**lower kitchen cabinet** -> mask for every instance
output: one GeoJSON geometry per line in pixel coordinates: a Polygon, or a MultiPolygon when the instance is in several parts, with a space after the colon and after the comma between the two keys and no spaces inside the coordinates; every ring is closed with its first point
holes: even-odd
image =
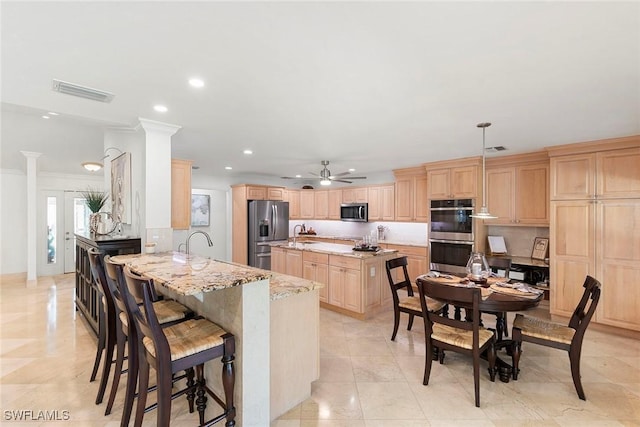
{"type": "MultiPolygon", "coordinates": [[[[383,246],[388,249],[398,250],[396,257],[406,256],[408,263],[407,268],[409,276],[413,284],[415,285],[416,278],[420,275],[426,274],[429,270],[429,264],[428,247],[404,245],[388,244],[384,244],[383,246]]],[[[397,276],[395,280],[399,279],[397,276]]]]}
{"type": "Polygon", "coordinates": [[[329,304],[359,313],[363,312],[362,307],[362,294],[361,290],[362,278],[360,267],[360,260],[355,258],[350,258],[339,256],[331,255],[329,269],[329,304]]]}
{"type": "Polygon", "coordinates": [[[303,253],[303,278],[324,284],[326,286],[319,290],[319,298],[321,302],[328,303],[328,296],[329,292],[328,287],[328,254],[322,254],[305,251],[303,253]]]}

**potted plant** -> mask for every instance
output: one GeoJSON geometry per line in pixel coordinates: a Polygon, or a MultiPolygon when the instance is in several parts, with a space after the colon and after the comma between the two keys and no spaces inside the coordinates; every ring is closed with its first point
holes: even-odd
{"type": "Polygon", "coordinates": [[[81,192],[87,206],[92,213],[90,216],[90,231],[95,234],[98,230],[98,225],[101,221],[99,213],[102,208],[106,202],[109,196],[106,192],[89,188],[86,190],[81,192]]]}

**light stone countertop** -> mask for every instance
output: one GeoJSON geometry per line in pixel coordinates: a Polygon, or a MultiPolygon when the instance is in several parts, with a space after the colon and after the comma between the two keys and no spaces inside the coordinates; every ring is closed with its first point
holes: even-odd
{"type": "Polygon", "coordinates": [[[296,277],[234,263],[214,260],[194,255],[187,256],[183,253],[177,252],[165,252],[154,254],[119,255],[111,258],[114,262],[128,265],[136,272],[152,278],[157,284],[182,295],[194,295],[204,292],[209,292],[228,288],[265,279],[270,279],[270,299],[275,300],[285,298],[302,292],[306,292],[321,288],[324,284],[296,277]]]}
{"type": "Polygon", "coordinates": [[[386,255],[397,253],[397,250],[382,249],[376,252],[358,251],[354,251],[352,245],[348,245],[319,242],[296,242],[295,246],[290,242],[288,243],[275,243],[270,245],[273,247],[279,247],[289,249],[294,249],[302,251],[307,251],[337,255],[358,258],[362,259],[366,258],[370,258],[375,256],[386,255]]]}

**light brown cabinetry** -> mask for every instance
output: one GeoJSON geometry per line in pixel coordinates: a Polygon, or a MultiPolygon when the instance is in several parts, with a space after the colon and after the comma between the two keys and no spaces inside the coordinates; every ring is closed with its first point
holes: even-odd
{"type": "Polygon", "coordinates": [[[328,200],[328,190],[316,190],[314,193],[314,214],[313,219],[328,219],[329,215],[328,200]]]}
{"type": "Polygon", "coordinates": [[[389,185],[368,188],[368,211],[369,221],[391,221],[395,220],[395,188],[393,184],[389,185]]]}
{"type": "Polygon", "coordinates": [[[289,203],[289,215],[290,219],[300,219],[300,190],[288,189],[287,192],[287,200],[289,203]]]}
{"type": "Polygon", "coordinates": [[[247,200],[270,200],[281,201],[285,200],[285,189],[282,187],[274,187],[254,185],[246,185],[246,194],[247,200]]]}
{"type": "Polygon", "coordinates": [[[549,160],[546,152],[495,158],[487,160],[486,180],[488,209],[497,219],[484,220],[487,225],[514,225],[537,226],[548,226],[549,222],[549,160]]]}
{"type": "Polygon", "coordinates": [[[329,255],[329,304],[359,313],[363,312],[362,305],[362,279],[360,267],[360,260],[341,256],[329,255]]]}
{"type": "Polygon", "coordinates": [[[423,167],[412,168],[396,170],[393,171],[396,179],[395,186],[395,220],[400,221],[427,222],[429,217],[429,210],[427,198],[427,174],[423,167]]]}
{"type": "Polygon", "coordinates": [[[314,200],[315,198],[313,190],[300,190],[300,219],[313,219],[315,214],[315,205],[314,200]]]}
{"type": "Polygon", "coordinates": [[[271,252],[271,271],[286,274],[286,252],[284,248],[276,247],[272,247],[271,252]]]}
{"type": "Polygon", "coordinates": [[[297,250],[293,250],[285,249],[285,254],[286,262],[285,273],[297,277],[303,277],[303,263],[302,252],[297,250]]]}
{"type": "Polygon", "coordinates": [[[174,229],[189,229],[191,225],[191,173],[192,161],[187,160],[171,159],[171,227],[174,229]]]}
{"type": "Polygon", "coordinates": [[[323,254],[304,251],[303,254],[303,278],[309,280],[324,284],[325,286],[319,290],[319,298],[321,302],[328,303],[328,254],[323,254]]]}
{"type": "Polygon", "coordinates": [[[342,203],[368,203],[368,195],[366,187],[360,187],[358,188],[351,187],[342,189],[342,203]]]}
{"type": "Polygon", "coordinates": [[[419,275],[426,274],[429,270],[429,262],[428,249],[427,247],[403,245],[391,244],[384,244],[384,248],[398,250],[397,257],[406,256],[408,263],[407,268],[410,279],[415,285],[415,280],[419,275]]]}
{"type": "Polygon", "coordinates": [[[328,219],[339,220],[341,216],[341,210],[342,190],[328,190],[328,219]]]}
{"type": "Polygon", "coordinates": [[[551,159],[551,215],[550,228],[551,314],[570,316],[582,293],[582,285],[585,275],[592,275],[602,283],[602,295],[593,320],[597,323],[640,331],[640,315],[637,309],[640,298],[640,240],[640,185],[640,136],[603,141],[547,148],[551,159]]]}
{"type": "Polygon", "coordinates": [[[474,198],[479,197],[478,184],[480,181],[481,170],[479,167],[479,159],[473,158],[458,160],[454,162],[444,162],[431,163],[426,165],[428,186],[428,199],[433,200],[443,199],[474,198]],[[448,163],[452,166],[442,167],[448,163]]]}

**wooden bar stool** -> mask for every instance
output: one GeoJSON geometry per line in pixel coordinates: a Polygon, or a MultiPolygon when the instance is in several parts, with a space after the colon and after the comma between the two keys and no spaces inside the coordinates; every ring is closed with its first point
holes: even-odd
{"type": "MultiPolygon", "coordinates": [[[[135,395],[135,386],[137,379],[138,364],[137,359],[137,344],[129,345],[137,342],[137,337],[132,335],[136,328],[129,328],[129,321],[126,312],[126,306],[120,292],[118,282],[122,276],[122,266],[112,263],[108,255],[103,260],[99,251],[95,249],[89,249],[88,254],[92,272],[104,294],[106,310],[110,315],[107,325],[107,353],[96,404],[102,401],[110,373],[111,363],[115,365],[110,394],[105,411],[105,415],[110,414],[116,396],[120,378],[123,373],[128,372],[128,384],[122,420],[122,426],[128,425],[135,395]],[[127,370],[123,370],[126,348],[129,361],[127,370]],[[114,348],[116,353],[115,361],[113,359],[114,348]],[[133,390],[129,390],[133,384],[133,390]]],[[[170,325],[193,317],[194,313],[183,305],[171,300],[162,300],[155,296],[153,297],[158,300],[153,303],[159,314],[159,322],[164,325],[170,325]]]]}
{"type": "Polygon", "coordinates": [[[226,418],[225,427],[235,427],[235,410],[233,396],[235,381],[234,363],[235,355],[235,337],[214,323],[202,318],[196,318],[165,328],[161,328],[152,301],[152,279],[137,275],[125,266],[124,273],[126,286],[123,287],[123,296],[142,343],[141,347],[138,389],[139,393],[134,426],[141,426],[145,412],[158,407],[157,426],[169,426],[171,415],[171,400],[183,394],[187,395],[190,412],[194,411],[194,402],[199,413],[200,425],[210,425],[226,418]],[[206,385],[203,373],[204,363],[221,357],[222,366],[222,378],[224,393],[224,401],[219,397],[206,385]],[[145,409],[148,387],[150,366],[156,370],[157,396],[157,404],[145,409]],[[205,422],[206,394],[210,395],[223,409],[222,413],[205,422]],[[187,374],[177,378],[187,378],[187,388],[171,393],[175,375],[184,370],[187,374]],[[143,299],[142,308],[135,303],[135,297],[143,299]],[[193,380],[194,367],[196,376],[195,384],[193,380]]]}

